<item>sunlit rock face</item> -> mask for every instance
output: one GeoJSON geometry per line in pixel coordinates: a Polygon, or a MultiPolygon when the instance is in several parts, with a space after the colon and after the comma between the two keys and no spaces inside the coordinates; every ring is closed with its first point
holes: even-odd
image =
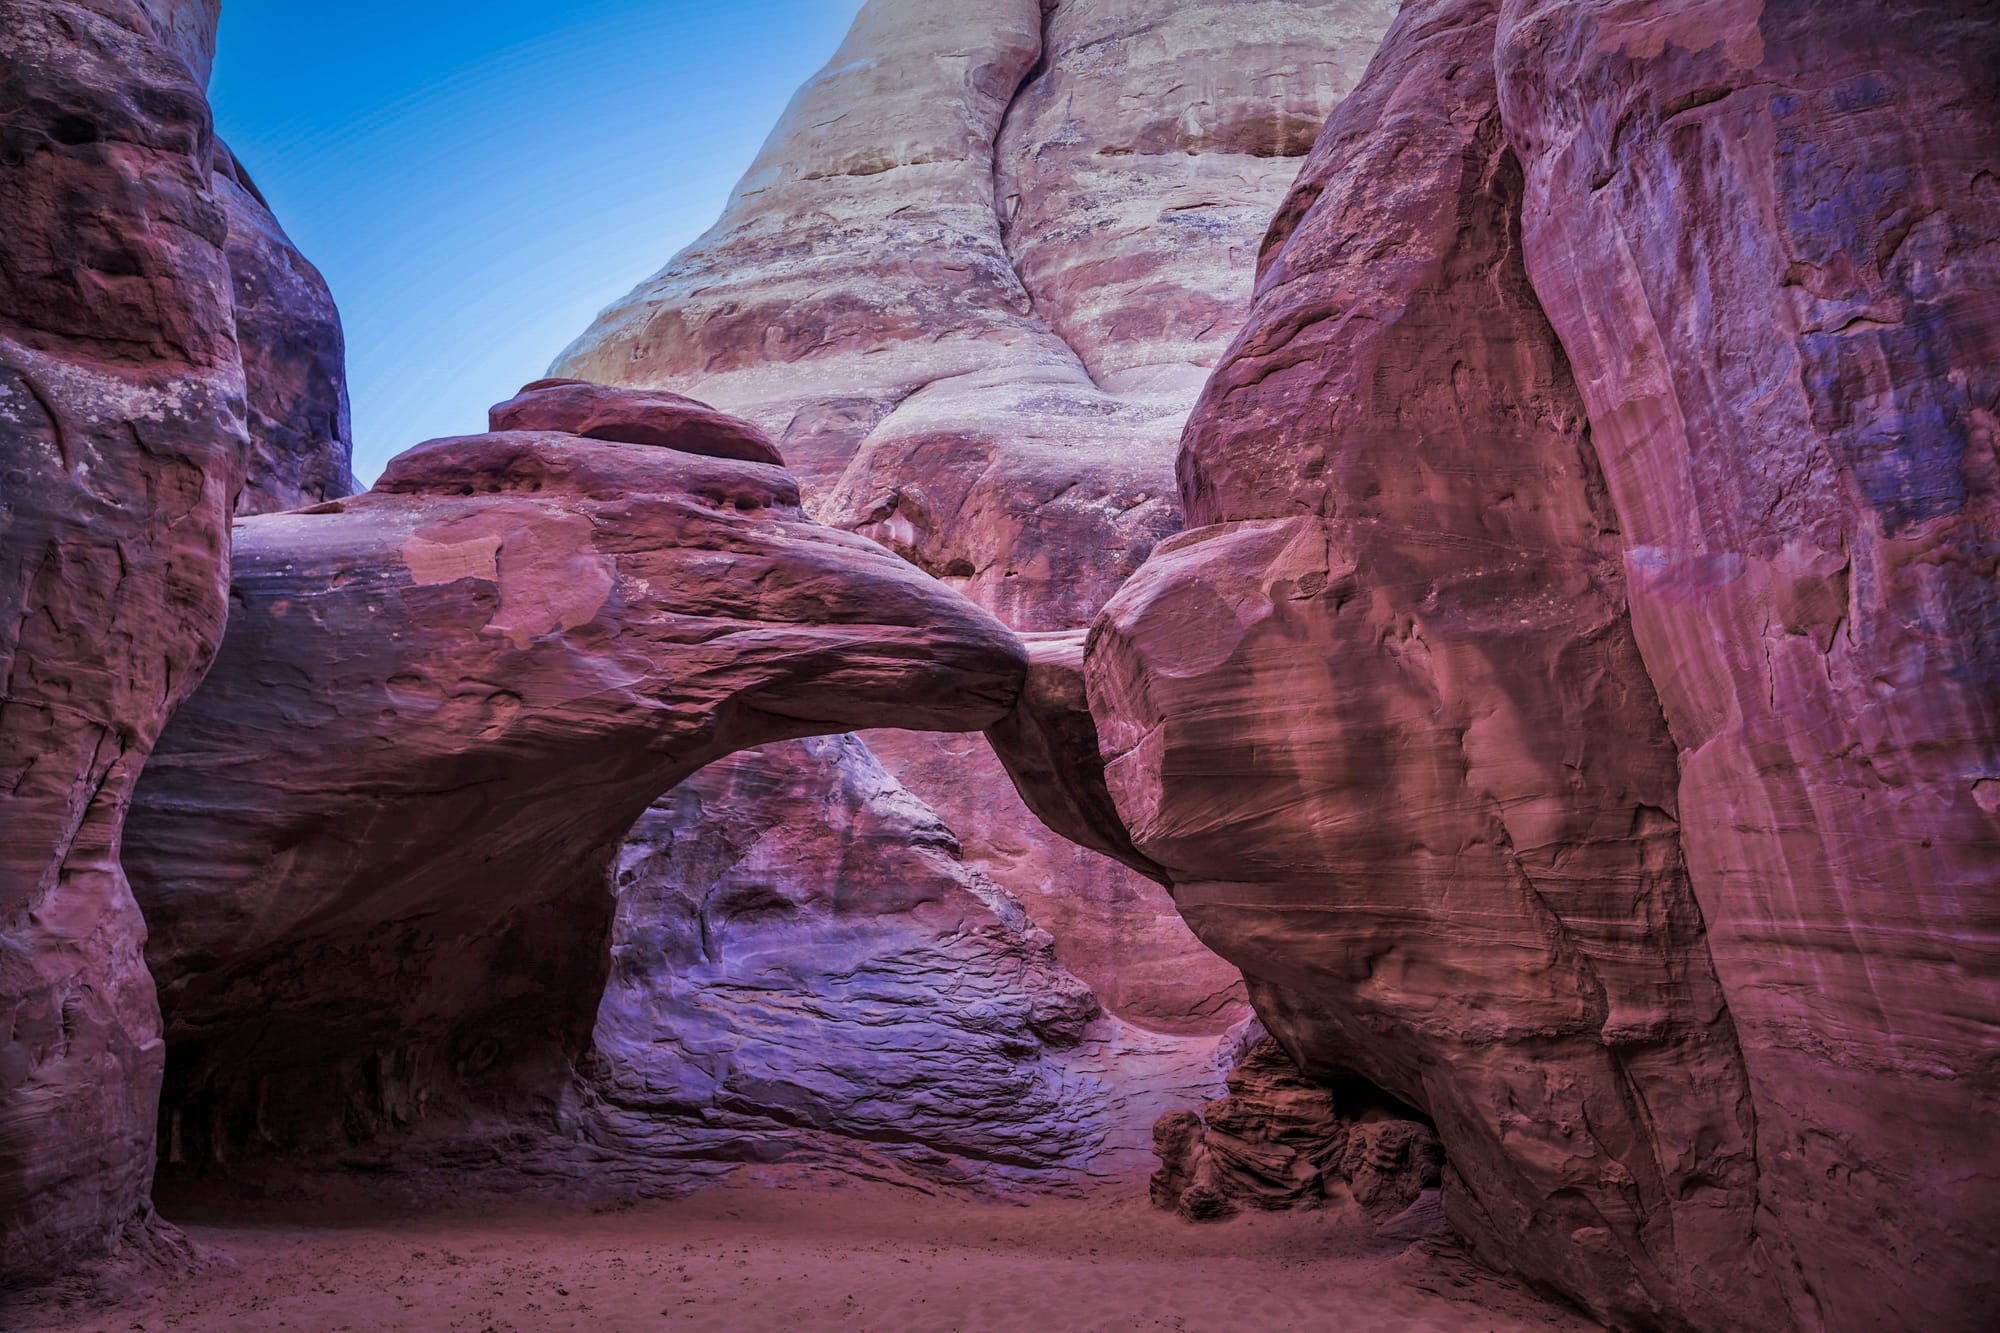
{"type": "MultiPolygon", "coordinates": [[[[925,3],[878,0],[864,7],[840,53],[797,96],[714,229],[600,318],[556,363],[551,374],[689,393],[755,421],[776,438],[801,477],[809,511],[880,542],[966,593],[1020,631],[1080,628],[1179,520],[1172,469],[1179,434],[1198,388],[1243,319],[1258,241],[1322,121],[1353,84],[1394,10],[1378,0],[1301,3],[925,3]]],[[[871,732],[874,757],[949,828],[968,866],[1017,899],[1132,1042],[1172,1036],[1190,1052],[1174,1083],[1215,1087],[1205,1045],[1243,1016],[1239,977],[1195,942],[1156,883],[1050,834],[1023,806],[983,740],[871,732]]],[[[817,801],[820,765],[779,746],[760,761],[792,772],[796,800],[817,801]]],[[[841,901],[855,864],[839,858],[802,862],[798,873],[826,876],[812,896],[841,901]]]]}
{"type": "MultiPolygon", "coordinates": [[[[1211,379],[1184,438],[1179,477],[1191,529],[1162,543],[1094,624],[1083,666],[1097,747],[1052,784],[1046,754],[1023,779],[1060,826],[1090,822],[1096,774],[1136,854],[1162,871],[1200,936],[1244,969],[1260,1017],[1304,1069],[1360,1075],[1433,1119],[1446,1148],[1444,1207],[1481,1256],[1555,1286],[1614,1326],[1975,1329],[1988,1320],[1994,1279],[1996,803],[1985,795],[2000,749],[1993,404],[2000,389],[1991,184],[2000,23],[1969,5],[1893,14],[1877,7],[1580,5],[1438,0],[1406,5],[1361,85],[1333,115],[1270,234],[1249,322],[1211,379]]],[[[1074,745],[1084,729],[1047,720],[1027,731],[1074,745]]],[[[1063,712],[1065,695],[1030,691],[1021,706],[1063,712]]]]}
{"type": "Polygon", "coordinates": [[[397,458],[368,495],[239,522],[229,631],[209,681],[166,733],[139,793],[125,856],[147,918],[171,1055],[164,1109],[170,1159],[214,1167],[246,1154],[299,1151],[314,1161],[371,1139],[390,1149],[463,1136],[486,1120],[502,1131],[559,1126],[604,984],[613,903],[608,879],[620,840],[655,797],[711,760],[765,742],[884,722],[976,730],[1001,716],[1019,695],[1025,664],[1019,641],[992,617],[874,544],[807,519],[793,478],[779,467],[658,446],[518,430],[428,443],[397,458]]]}
{"type": "Polygon", "coordinates": [[[145,929],[118,860],[122,827],[135,780],[167,717],[200,680],[223,630],[231,511],[239,504],[346,490],[346,423],[337,321],[324,294],[213,134],[204,94],[217,17],[215,3],[74,4],[51,0],[0,3],[0,486],[0,907],[0,1282],[48,1274],[103,1254],[120,1240],[156,1240],[148,1198],[161,1054],[156,1000],[140,954],[145,929]],[[332,352],[316,361],[309,393],[288,380],[306,343],[332,352]],[[325,407],[310,432],[274,426],[310,397],[325,407]]]}

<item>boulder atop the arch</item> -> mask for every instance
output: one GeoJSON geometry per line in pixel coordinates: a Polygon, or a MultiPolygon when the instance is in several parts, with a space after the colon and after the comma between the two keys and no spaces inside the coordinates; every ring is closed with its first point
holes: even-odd
{"type": "Polygon", "coordinates": [[[690,398],[663,390],[614,387],[570,379],[544,379],[526,385],[515,398],[491,408],[489,419],[492,431],[554,431],[600,440],[657,446],[697,455],[785,466],[780,450],[758,426],[690,398]]]}

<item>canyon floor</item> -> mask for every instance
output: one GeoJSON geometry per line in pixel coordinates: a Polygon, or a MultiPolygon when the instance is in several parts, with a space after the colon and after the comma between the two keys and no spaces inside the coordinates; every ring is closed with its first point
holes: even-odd
{"type": "Polygon", "coordinates": [[[365,1204],[291,1204],[177,1212],[189,1237],[210,1256],[203,1270],[177,1281],[126,1281],[113,1296],[74,1289],[24,1311],[21,1326],[56,1333],[156,1333],[161,1330],[468,1330],[786,1329],[949,1330],[1309,1330],[1488,1333],[1597,1327],[1473,1265],[1447,1239],[1383,1239],[1357,1214],[1332,1210],[1187,1224],[1136,1199],[1049,1199],[1016,1204],[931,1195],[876,1184],[804,1191],[744,1180],[681,1198],[596,1209],[535,1203],[412,1211],[365,1204]]]}

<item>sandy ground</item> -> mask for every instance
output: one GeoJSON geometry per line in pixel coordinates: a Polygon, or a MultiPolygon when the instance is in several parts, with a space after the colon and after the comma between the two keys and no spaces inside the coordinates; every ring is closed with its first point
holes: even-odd
{"type": "Polygon", "coordinates": [[[680,1199],[598,1210],[524,1203],[414,1215],[307,1219],[298,1209],[182,1222],[190,1237],[219,1257],[204,1273],[127,1292],[114,1308],[91,1307],[78,1298],[0,1313],[0,1325],[57,1333],[240,1330],[467,1330],[859,1330],[1069,1331],[1428,1330],[1468,1333],[1596,1327],[1472,1266],[1447,1244],[1380,1240],[1360,1217],[1330,1212],[1246,1217],[1194,1227],[1139,1201],[1041,1199],[1025,1204],[965,1201],[870,1185],[802,1191],[739,1182],[680,1199]]]}

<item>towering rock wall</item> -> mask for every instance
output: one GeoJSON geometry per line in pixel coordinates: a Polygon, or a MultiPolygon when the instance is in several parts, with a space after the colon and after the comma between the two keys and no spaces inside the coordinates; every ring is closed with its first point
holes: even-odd
{"type": "MultiPolygon", "coordinates": [[[[873,0],[832,62],[801,91],[714,229],[598,320],[551,373],[685,391],[757,421],[779,439],[817,515],[874,538],[973,597],[1019,630],[1081,627],[1179,520],[1171,465],[1180,429],[1201,382],[1240,322],[1258,239],[1326,115],[1351,86],[1392,12],[1386,0],[1112,4],[1097,0],[983,4],[873,0]]],[[[1019,803],[982,740],[873,733],[867,747],[950,830],[970,868],[1019,901],[1108,1010],[1110,1043],[1182,1039],[1185,1066],[1170,1077],[1140,1058],[1106,1066],[1177,1088],[1209,1077],[1209,1044],[1243,1012],[1235,975],[1193,941],[1156,884],[1051,836],[1019,803]]],[[[793,873],[829,902],[861,893],[868,878],[838,845],[796,848],[793,873]]],[[[790,800],[817,803],[825,765],[780,746],[764,762],[792,773],[790,800]]],[[[698,775],[686,789],[726,806],[738,777],[698,775]]],[[[1152,1115],[1158,1100],[1131,1088],[1127,1117],[1152,1115]]]]}
{"type": "Polygon", "coordinates": [[[337,309],[323,277],[290,241],[242,164],[218,140],[213,183],[227,220],[226,255],[230,271],[238,343],[245,371],[247,422],[252,448],[236,513],[246,515],[296,509],[353,493],[351,427],[345,376],[345,341],[337,309]]]}
{"type": "Polygon", "coordinates": [[[1978,6],[1542,4],[1531,0],[1413,0],[1324,134],[1272,230],[1249,323],[1212,379],[1184,437],[1180,485],[1193,529],[1162,544],[1094,625],[1084,665],[1097,742],[1058,784],[1037,752],[1022,779],[1060,826],[1089,821],[1091,775],[1204,939],[1244,968],[1262,1018],[1308,1071],[1361,1074],[1434,1118],[1447,1148],[1446,1209],[1483,1255],[1556,1285],[1618,1327],[1976,1328],[1988,1320],[1994,1275],[1996,803],[1995,416],[2000,360],[1993,180],[2000,25],[1978,6]]]}
{"type": "Polygon", "coordinates": [[[162,1057],[152,988],[139,954],[144,928],[118,863],[119,834],[134,778],[167,715],[198,679],[222,629],[228,513],[244,467],[243,384],[233,342],[222,216],[208,185],[208,116],[188,66],[164,54],[139,13],[96,14],[76,5],[0,4],[5,43],[0,209],[8,219],[8,262],[0,271],[0,421],[6,473],[0,532],[0,657],[7,683],[0,721],[0,1267],[11,1277],[49,1265],[71,1249],[106,1250],[144,1206],[152,1169],[151,1122],[162,1057]]]}
{"type": "Polygon", "coordinates": [[[346,442],[336,319],[327,301],[300,302],[298,283],[264,283],[260,267],[302,265],[259,201],[242,190],[212,130],[203,94],[215,31],[214,3],[72,4],[56,0],[8,0],[0,12],[0,524],[0,936],[0,1281],[50,1271],[145,1234],[162,1051],[155,995],[140,954],[145,929],[119,862],[122,828],[135,781],[167,717],[200,680],[223,630],[230,517],[247,485],[283,503],[286,470],[315,471],[319,491],[345,489],[346,442]],[[259,349],[298,339],[337,349],[319,369],[316,395],[342,405],[307,436],[266,433],[264,423],[288,418],[295,393],[242,347],[246,326],[259,349]]]}
{"type": "Polygon", "coordinates": [[[1307,1066],[1358,1072],[1434,1117],[1451,1151],[1445,1206],[1480,1252],[1549,1277],[1621,1322],[1686,1310],[1700,1323],[1741,1300],[1741,1266],[1753,1251],[1751,1143],[1742,1069],[1678,843],[1674,750],[1630,626],[1613,518],[1565,356],[1531,291],[1518,240],[1522,177],[1500,122],[1492,60],[1497,0],[1407,6],[1363,84],[1331,118],[1279,222],[1246,328],[1211,380],[1186,434],[1180,466],[1191,529],[1165,543],[1099,620],[1087,668],[1113,795],[1138,848],[1170,871],[1179,907],[1205,941],[1245,969],[1266,1024],[1307,1066]]]}
{"type": "Polygon", "coordinates": [[[765,426],[800,473],[816,513],[877,537],[1026,629],[1069,628],[1086,619],[1178,519],[1164,476],[1194,392],[1238,324],[1256,243],[1318,126],[1364,66],[1394,6],[1362,0],[1130,5],[1088,0],[988,4],[872,0],[829,65],[800,91],[714,229],[597,320],[551,371],[607,383],[678,387],[765,426]]]}
{"type": "Polygon", "coordinates": [[[1498,54],[1506,122],[1527,170],[1524,253],[1539,296],[1572,359],[1620,524],[1635,627],[1682,761],[1678,812],[1716,968],[1741,1040],[1757,1119],[1759,1230],[1787,1241],[1797,1266],[1784,1285],[1801,1322],[1846,1329],[1969,1328],[1990,1322],[2000,1264],[2000,470],[2000,12],[1977,3],[1813,5],[1796,0],[1644,7],[1509,1],[1498,54]]]}
{"type": "Polygon", "coordinates": [[[0,749],[0,1280],[106,1250],[149,1209],[152,1125],[162,1057],[155,997],[140,954],[145,929],[119,864],[120,833],[135,779],[166,718],[199,680],[223,628],[229,517],[245,468],[244,382],[234,337],[224,211],[210,184],[210,123],[197,70],[138,7],[6,0],[0,21],[0,216],[7,218],[0,281],[0,749]]]}

